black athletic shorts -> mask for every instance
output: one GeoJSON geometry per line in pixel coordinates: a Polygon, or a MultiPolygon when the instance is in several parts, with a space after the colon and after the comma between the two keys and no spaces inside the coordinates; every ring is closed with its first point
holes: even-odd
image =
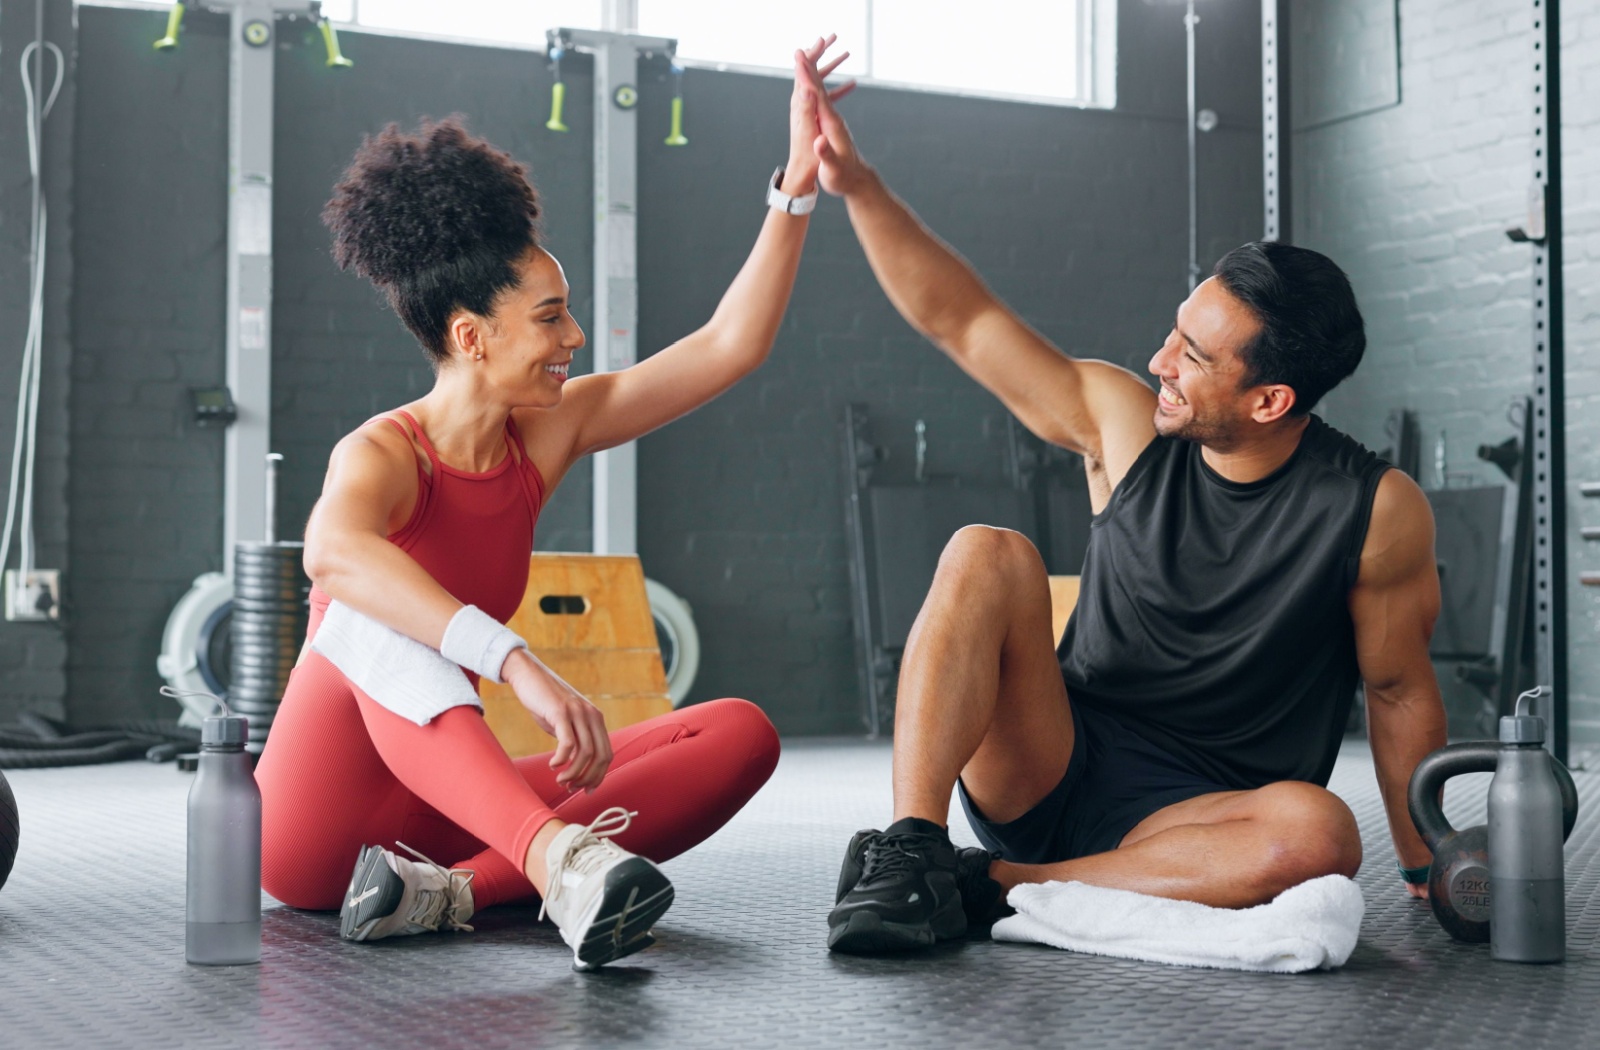
{"type": "Polygon", "coordinates": [[[1232,790],[1199,774],[1104,713],[1075,704],[1071,706],[1076,738],[1067,770],[1059,784],[1033,808],[1013,821],[998,824],[984,817],[960,784],[960,797],[971,826],[983,846],[1016,863],[1039,864],[1052,863],[1115,849],[1130,830],[1151,814],[1167,806],[1199,795],[1232,790]]]}

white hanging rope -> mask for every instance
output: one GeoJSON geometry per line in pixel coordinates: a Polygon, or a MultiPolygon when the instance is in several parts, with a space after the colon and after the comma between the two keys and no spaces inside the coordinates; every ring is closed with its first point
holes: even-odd
{"type": "Polygon", "coordinates": [[[33,493],[41,367],[43,324],[43,304],[46,262],[47,214],[42,187],[40,134],[64,81],[64,57],[59,47],[50,41],[42,44],[56,59],[55,80],[35,120],[36,87],[28,71],[28,62],[40,48],[39,41],[29,43],[21,52],[20,67],[28,114],[29,165],[36,203],[30,219],[32,251],[28,321],[20,369],[16,422],[5,523],[0,535],[0,570],[8,564],[18,501],[18,486],[21,481],[20,567],[24,573],[34,569],[33,493]]]}

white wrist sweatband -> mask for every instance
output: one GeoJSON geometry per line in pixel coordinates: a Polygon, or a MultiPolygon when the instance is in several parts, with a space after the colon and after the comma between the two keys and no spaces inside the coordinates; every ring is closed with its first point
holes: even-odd
{"type": "Polygon", "coordinates": [[[504,662],[513,650],[528,648],[527,643],[519,636],[474,605],[465,605],[453,617],[446,629],[439,650],[445,658],[493,682],[502,683],[501,672],[504,662]]]}

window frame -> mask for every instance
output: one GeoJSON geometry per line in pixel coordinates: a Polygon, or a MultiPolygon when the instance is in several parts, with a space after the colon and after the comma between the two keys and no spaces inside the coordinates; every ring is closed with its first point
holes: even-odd
{"type": "MultiPolygon", "coordinates": [[[[868,41],[866,51],[867,73],[854,77],[861,87],[1084,109],[1114,109],[1116,105],[1117,61],[1117,0],[1077,0],[1079,20],[1077,39],[1077,97],[1039,95],[881,78],[871,75],[872,0],[863,0],[867,10],[868,41]]],[[[459,45],[492,47],[531,52],[547,52],[543,42],[463,36],[350,22],[332,21],[338,31],[419,40],[435,40],[459,45]]],[[[788,79],[792,74],[786,66],[768,66],[700,58],[678,57],[675,63],[686,68],[788,79]]],[[[74,0],[75,6],[169,10],[172,4],[161,0],[74,0]]],[[[359,19],[359,0],[351,8],[359,19]]]]}

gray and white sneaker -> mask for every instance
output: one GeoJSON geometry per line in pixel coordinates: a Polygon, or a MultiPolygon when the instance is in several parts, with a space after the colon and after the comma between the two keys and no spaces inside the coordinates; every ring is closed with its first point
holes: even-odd
{"type": "Polygon", "coordinates": [[[340,912],[342,937],[351,941],[370,941],[392,936],[419,934],[443,929],[472,931],[467,921],[475,911],[471,886],[474,873],[445,868],[398,841],[397,845],[419,858],[420,864],[375,845],[362,847],[340,912]]]}
{"type": "Polygon", "coordinates": [[[548,887],[540,917],[549,915],[574,953],[574,970],[590,970],[653,945],[651,927],[671,905],[675,891],[666,876],[650,860],[631,854],[611,841],[611,837],[628,829],[635,814],[621,807],[610,807],[587,826],[569,824],[558,833],[547,850],[548,887]]]}

